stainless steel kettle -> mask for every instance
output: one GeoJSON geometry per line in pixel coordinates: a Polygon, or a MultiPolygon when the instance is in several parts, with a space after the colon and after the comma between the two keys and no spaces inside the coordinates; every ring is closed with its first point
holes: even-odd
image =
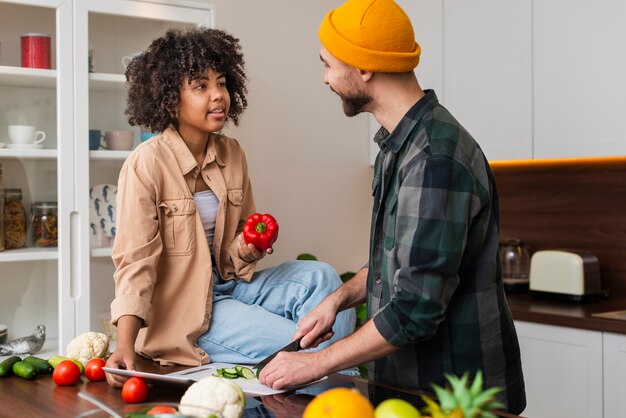
{"type": "Polygon", "coordinates": [[[529,285],[530,262],[531,256],[529,246],[517,238],[506,238],[500,245],[500,258],[505,292],[512,293],[519,293],[528,291],[529,285]]]}

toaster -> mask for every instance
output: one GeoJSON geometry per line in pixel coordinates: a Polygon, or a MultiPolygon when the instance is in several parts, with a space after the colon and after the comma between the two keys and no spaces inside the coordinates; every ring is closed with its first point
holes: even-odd
{"type": "Polygon", "coordinates": [[[595,255],[583,251],[573,250],[547,250],[535,252],[531,258],[529,278],[529,287],[530,293],[536,296],[552,297],[577,301],[584,301],[594,299],[603,295],[600,277],[599,262],[595,255]]]}

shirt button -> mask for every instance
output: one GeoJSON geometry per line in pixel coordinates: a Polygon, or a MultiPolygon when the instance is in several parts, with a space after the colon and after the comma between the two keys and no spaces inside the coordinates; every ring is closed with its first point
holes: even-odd
{"type": "Polygon", "coordinates": [[[382,279],[379,277],[378,276],[375,280],[375,282],[378,286],[379,285],[382,283],[382,279]]]}
{"type": "Polygon", "coordinates": [[[173,204],[171,208],[172,212],[177,212],[178,208],[176,204],[173,204]]]}

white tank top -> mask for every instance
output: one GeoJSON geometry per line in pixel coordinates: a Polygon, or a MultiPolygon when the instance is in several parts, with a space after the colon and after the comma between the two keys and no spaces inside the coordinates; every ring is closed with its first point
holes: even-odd
{"type": "Polygon", "coordinates": [[[199,215],[201,219],[211,254],[213,254],[213,242],[215,226],[218,209],[219,201],[214,193],[210,189],[205,191],[197,192],[194,194],[194,198],[199,215]]]}

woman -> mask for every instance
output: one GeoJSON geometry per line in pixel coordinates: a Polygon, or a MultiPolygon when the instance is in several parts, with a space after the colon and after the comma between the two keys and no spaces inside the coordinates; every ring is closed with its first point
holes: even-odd
{"type": "MultiPolygon", "coordinates": [[[[314,262],[289,262],[261,271],[255,271],[256,262],[274,250],[260,251],[241,238],[242,226],[255,209],[245,156],[237,141],[220,133],[229,118],[236,125],[247,104],[244,63],[238,39],[220,30],[204,28],[192,28],[184,30],[171,30],[151,43],[147,50],[133,59],[127,69],[128,99],[127,114],[130,123],[161,133],[140,145],[123,164],[118,181],[117,232],[112,255],[116,268],[114,276],[116,296],[111,305],[112,323],[119,327],[116,350],[107,362],[107,366],[134,369],[138,354],[162,363],[194,366],[210,362],[254,364],[290,341],[296,330],[298,321],[341,284],[336,271],[326,264],[314,262]]],[[[352,309],[338,318],[331,333],[334,340],[353,332],[355,317],[352,309]]],[[[121,387],[124,377],[106,374],[110,384],[121,387]]]]}

